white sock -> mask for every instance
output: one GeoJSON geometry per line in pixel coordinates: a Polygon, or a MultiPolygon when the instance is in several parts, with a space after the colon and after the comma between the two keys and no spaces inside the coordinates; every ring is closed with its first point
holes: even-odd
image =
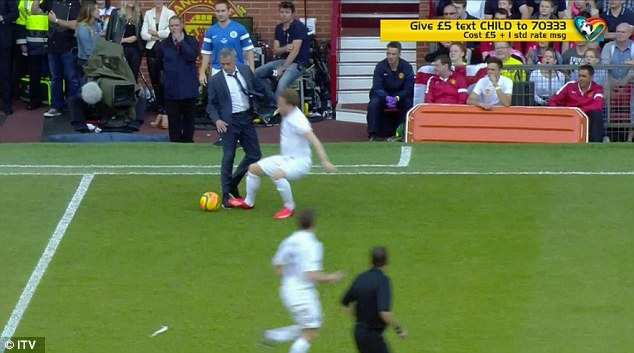
{"type": "Polygon", "coordinates": [[[259,189],[261,180],[259,176],[250,172],[247,172],[246,183],[246,188],[247,194],[245,199],[245,203],[250,206],[254,206],[256,198],[257,192],[259,189]]]}
{"type": "Polygon", "coordinates": [[[293,325],[270,330],[266,330],[264,334],[266,339],[273,342],[278,343],[288,342],[295,340],[299,337],[301,333],[301,329],[297,325],[293,325]]]}
{"type": "Polygon", "coordinates": [[[311,346],[311,345],[307,340],[302,337],[300,337],[294,342],[289,351],[289,353],[307,353],[311,346]]]}
{"type": "Polygon", "coordinates": [[[295,209],[295,204],[294,202],[290,184],[286,179],[282,178],[274,181],[277,189],[281,196],[284,203],[284,207],[293,210],[295,209]]]}

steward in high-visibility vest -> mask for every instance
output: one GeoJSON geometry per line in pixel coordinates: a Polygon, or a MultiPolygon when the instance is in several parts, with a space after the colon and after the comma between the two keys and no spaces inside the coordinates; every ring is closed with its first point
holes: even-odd
{"type": "Polygon", "coordinates": [[[30,15],[32,6],[33,0],[19,0],[18,7],[19,16],[15,23],[16,23],[16,45],[26,45],[26,18],[30,15]]]}
{"type": "MultiPolygon", "coordinates": [[[[26,42],[29,55],[47,55],[47,47],[49,27],[49,20],[47,14],[30,14],[30,11],[29,14],[26,18],[26,42]]],[[[23,0],[28,1],[32,2],[32,0],[23,0]]]]}

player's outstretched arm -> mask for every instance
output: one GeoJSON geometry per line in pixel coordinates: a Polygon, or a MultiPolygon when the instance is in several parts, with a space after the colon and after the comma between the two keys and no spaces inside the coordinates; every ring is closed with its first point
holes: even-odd
{"type": "Polygon", "coordinates": [[[308,277],[312,282],[321,283],[335,283],[342,280],[345,276],[344,272],[339,271],[329,274],[327,274],[322,271],[311,271],[307,273],[308,277]]]}
{"type": "Polygon", "coordinates": [[[307,140],[312,144],[316,151],[320,159],[322,165],[324,169],[328,172],[335,172],[338,170],[334,166],[329,160],[324,148],[322,144],[315,134],[311,130],[304,135],[307,140]]]}

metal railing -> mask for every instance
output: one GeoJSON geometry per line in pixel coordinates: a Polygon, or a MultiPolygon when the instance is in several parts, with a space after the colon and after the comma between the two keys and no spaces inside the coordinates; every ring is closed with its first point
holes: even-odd
{"type": "MultiPolygon", "coordinates": [[[[612,141],[625,141],[633,136],[627,136],[634,127],[634,65],[593,65],[594,71],[594,81],[603,87],[604,105],[604,121],[606,128],[606,135],[612,141]]],[[[504,67],[503,74],[514,80],[513,105],[520,106],[532,106],[547,105],[549,99],[567,82],[577,80],[579,65],[525,65],[523,66],[512,66],[504,67]]]]}

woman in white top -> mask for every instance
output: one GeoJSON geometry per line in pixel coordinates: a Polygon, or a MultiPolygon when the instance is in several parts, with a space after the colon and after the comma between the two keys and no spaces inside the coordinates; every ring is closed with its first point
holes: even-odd
{"type": "Polygon", "coordinates": [[[146,51],[147,65],[154,92],[158,106],[158,114],[155,121],[150,125],[156,127],[160,125],[163,129],[168,129],[168,122],[167,115],[165,110],[162,83],[160,82],[161,78],[161,63],[157,60],[158,50],[158,42],[168,37],[170,33],[169,26],[169,19],[177,14],[163,5],[165,3],[161,0],[153,0],[154,7],[146,11],[141,32],[141,37],[147,42],[145,47],[146,51]]]}
{"type": "Polygon", "coordinates": [[[535,83],[534,97],[535,101],[538,105],[546,105],[549,98],[555,94],[566,83],[565,76],[562,72],[553,69],[553,65],[557,65],[557,60],[556,51],[552,48],[547,48],[543,54],[541,64],[544,68],[532,72],[530,76],[529,80],[535,83]]]}

